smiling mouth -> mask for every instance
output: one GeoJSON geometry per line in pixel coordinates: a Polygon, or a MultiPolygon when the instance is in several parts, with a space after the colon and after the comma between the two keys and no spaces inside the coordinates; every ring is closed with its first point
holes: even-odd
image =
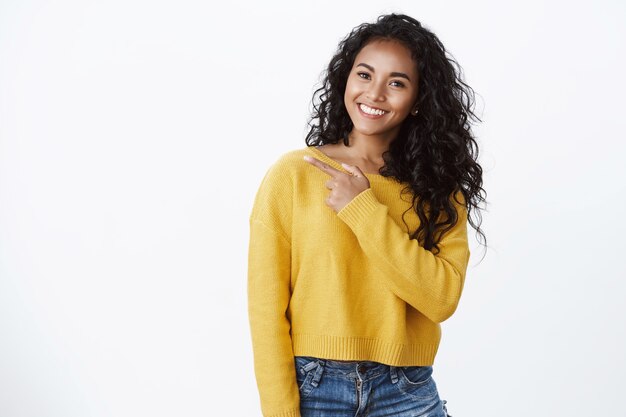
{"type": "Polygon", "coordinates": [[[389,112],[387,111],[371,107],[366,105],[362,103],[357,103],[357,106],[361,112],[363,114],[366,116],[376,118],[380,117],[389,112]]]}

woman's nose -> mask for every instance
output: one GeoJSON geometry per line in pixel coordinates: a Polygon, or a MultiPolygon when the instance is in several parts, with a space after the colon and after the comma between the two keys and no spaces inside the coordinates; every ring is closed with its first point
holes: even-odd
{"type": "Polygon", "coordinates": [[[369,100],[376,101],[383,101],[384,99],[384,93],[383,86],[379,84],[371,83],[368,90],[366,96],[369,100]]]}

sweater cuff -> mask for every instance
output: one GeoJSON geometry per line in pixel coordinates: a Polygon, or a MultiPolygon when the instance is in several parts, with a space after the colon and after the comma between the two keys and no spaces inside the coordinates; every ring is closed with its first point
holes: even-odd
{"type": "Polygon", "coordinates": [[[272,415],[268,417],[301,417],[300,409],[299,407],[296,409],[290,410],[276,414],[272,414],[272,415]]]}
{"type": "Polygon", "coordinates": [[[381,204],[375,196],[372,188],[367,188],[355,197],[337,213],[337,216],[345,222],[350,228],[354,230],[358,228],[359,224],[366,222],[371,218],[372,214],[381,204]]]}

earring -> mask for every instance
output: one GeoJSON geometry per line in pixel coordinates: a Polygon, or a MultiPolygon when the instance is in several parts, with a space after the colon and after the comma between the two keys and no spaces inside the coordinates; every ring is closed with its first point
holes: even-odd
{"type": "Polygon", "coordinates": [[[412,110],[411,113],[413,116],[416,116],[418,112],[418,109],[416,108],[412,110]]]}

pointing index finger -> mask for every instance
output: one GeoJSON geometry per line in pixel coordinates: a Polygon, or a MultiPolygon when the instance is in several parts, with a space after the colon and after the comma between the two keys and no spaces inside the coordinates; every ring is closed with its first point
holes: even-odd
{"type": "Polygon", "coordinates": [[[328,174],[332,176],[333,177],[335,177],[340,174],[346,174],[341,171],[336,169],[325,163],[316,158],[306,155],[305,157],[304,155],[304,160],[328,174]]]}

